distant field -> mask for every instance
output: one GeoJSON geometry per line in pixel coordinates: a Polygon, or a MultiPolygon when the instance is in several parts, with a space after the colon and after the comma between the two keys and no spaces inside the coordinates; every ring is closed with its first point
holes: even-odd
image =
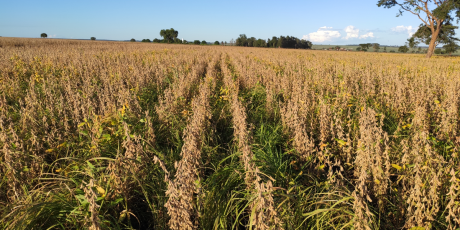
{"type": "MultiPolygon", "coordinates": [[[[338,46],[336,45],[313,45],[312,49],[326,49],[328,48],[338,46]]],[[[398,52],[398,48],[400,47],[389,46],[387,48],[386,46],[387,52],[390,52],[392,50],[396,52],[398,52]]],[[[358,46],[353,46],[341,45],[337,45],[340,46],[342,48],[350,49],[350,48],[356,51],[356,48],[360,47],[358,46]]],[[[382,46],[381,45],[379,52],[383,52],[384,51],[384,47],[382,46]]],[[[368,49],[368,52],[374,52],[374,50],[372,47],[368,49]]],[[[421,49],[425,49],[427,48],[423,48],[421,49]]]]}
{"type": "MultiPolygon", "coordinates": [[[[341,48],[352,49],[355,51],[359,46],[338,45],[313,45],[312,49],[320,50],[321,49],[326,49],[337,46],[340,46],[341,48]]],[[[393,51],[398,52],[399,46],[395,47],[396,46],[387,46],[386,48],[386,52],[388,52],[393,51]]],[[[367,52],[375,52],[373,48],[371,48],[373,47],[369,48],[367,52]]],[[[384,52],[384,46],[381,46],[379,52],[384,52]]],[[[460,55],[460,51],[458,51],[452,54],[453,55],[460,55]]],[[[427,47],[422,47],[422,51],[427,49],[427,47]]],[[[407,53],[411,53],[413,51],[411,50],[407,53]]],[[[418,52],[418,48],[414,50],[418,52]]],[[[441,55],[439,56],[443,56],[445,55],[441,55]]],[[[440,48],[439,46],[438,48],[440,48]]]]}

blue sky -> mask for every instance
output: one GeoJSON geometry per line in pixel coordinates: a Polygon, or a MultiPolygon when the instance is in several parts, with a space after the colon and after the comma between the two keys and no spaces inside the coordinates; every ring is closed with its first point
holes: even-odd
{"type": "Polygon", "coordinates": [[[244,33],[249,37],[268,39],[273,36],[288,35],[307,39],[316,44],[354,44],[366,42],[376,42],[386,45],[402,45],[421,22],[417,17],[408,13],[396,18],[397,10],[376,7],[377,0],[327,0],[315,1],[311,0],[295,1],[242,1],[238,0],[228,1],[172,1],[138,0],[122,1],[118,0],[104,1],[72,0],[62,1],[0,0],[0,36],[9,37],[39,37],[44,31],[50,37],[88,39],[93,36],[99,39],[126,40],[133,38],[138,40],[160,38],[159,33],[161,29],[173,28],[179,31],[179,37],[186,40],[229,41],[244,33]]]}

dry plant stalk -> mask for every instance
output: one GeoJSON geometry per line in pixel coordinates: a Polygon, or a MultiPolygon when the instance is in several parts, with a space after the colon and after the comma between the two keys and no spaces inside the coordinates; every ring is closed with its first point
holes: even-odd
{"type": "MultiPolygon", "coordinates": [[[[207,120],[211,117],[209,101],[210,93],[210,88],[207,81],[200,84],[199,95],[195,97],[192,103],[192,110],[193,114],[189,120],[189,123],[184,132],[184,144],[181,151],[181,160],[175,164],[176,172],[174,180],[169,182],[166,194],[170,197],[165,205],[168,210],[168,214],[171,218],[169,222],[170,229],[196,229],[199,216],[194,206],[194,196],[199,192],[197,183],[200,184],[199,173],[201,154],[201,144],[203,132],[207,125],[207,120]]],[[[209,79],[213,80],[210,75],[209,79]]]]}
{"type": "MultiPolygon", "coordinates": [[[[234,135],[238,143],[238,149],[241,153],[240,158],[244,167],[245,173],[245,182],[248,190],[253,194],[254,198],[251,202],[249,208],[250,212],[252,213],[250,222],[253,226],[254,229],[282,229],[281,224],[276,211],[272,194],[273,193],[272,178],[269,178],[268,182],[263,182],[261,177],[259,176],[260,172],[258,168],[253,161],[254,156],[249,143],[251,138],[247,126],[247,116],[243,104],[239,101],[237,87],[228,74],[229,72],[227,69],[227,73],[224,77],[224,82],[227,84],[226,87],[235,90],[230,91],[231,97],[231,106],[233,121],[234,135]]],[[[224,64],[222,68],[226,68],[224,64]]]]}
{"type": "Polygon", "coordinates": [[[451,185],[449,191],[447,194],[448,198],[449,196],[449,201],[447,205],[448,214],[446,218],[447,221],[449,225],[448,228],[450,230],[457,229],[460,225],[460,182],[458,178],[456,177],[454,169],[451,169],[450,173],[451,177],[450,181],[451,185]]]}
{"type": "Polygon", "coordinates": [[[361,112],[359,121],[360,133],[360,138],[358,142],[356,157],[354,164],[356,169],[355,176],[357,180],[353,196],[355,200],[353,206],[356,215],[358,219],[355,225],[357,229],[369,229],[372,222],[372,214],[366,201],[372,202],[371,195],[372,193],[378,200],[379,205],[382,209],[385,201],[384,196],[388,187],[390,165],[387,145],[388,139],[387,133],[382,130],[383,117],[380,118],[380,125],[376,119],[377,115],[374,110],[364,107],[361,112]],[[368,188],[373,186],[373,194],[368,188]],[[371,179],[371,183],[367,182],[371,179]]]}
{"type": "MultiPolygon", "coordinates": [[[[208,212],[198,213],[195,209],[205,197],[197,191],[196,181],[206,180],[209,175],[200,174],[200,141],[204,137],[214,140],[216,133],[206,133],[207,119],[215,108],[213,102],[217,83],[229,90],[228,104],[231,108],[232,124],[245,173],[244,188],[250,195],[250,203],[252,227],[260,229],[288,227],[302,229],[309,220],[295,225],[291,217],[306,210],[288,208],[273,196],[274,179],[264,177],[255,163],[245,103],[239,97],[265,87],[267,112],[270,124],[276,124],[279,110],[287,145],[295,149],[302,164],[313,162],[302,173],[316,178],[321,182],[313,185],[310,180],[295,181],[295,188],[313,187],[339,193],[349,187],[355,203],[349,209],[356,218],[356,229],[429,227],[441,223],[451,230],[460,227],[459,214],[460,122],[460,73],[457,59],[450,57],[433,58],[428,61],[421,56],[378,53],[317,51],[210,46],[199,46],[114,42],[95,42],[40,39],[0,38],[0,173],[3,179],[0,183],[0,205],[15,210],[6,216],[40,216],[38,212],[13,209],[41,202],[54,195],[67,198],[78,187],[67,181],[56,183],[69,189],[44,189],[39,179],[69,178],[71,173],[64,170],[74,167],[66,159],[112,158],[105,171],[99,172],[109,188],[107,200],[123,196],[130,207],[140,207],[137,190],[134,176],[147,184],[153,169],[145,166],[153,162],[164,172],[169,196],[168,208],[172,229],[199,228],[203,219],[215,218],[208,212]],[[147,148],[167,149],[171,147],[155,136],[157,126],[163,127],[183,118],[182,108],[188,108],[190,100],[193,108],[184,133],[184,144],[174,180],[167,170],[173,168],[174,162],[162,161],[155,155],[147,156],[147,148]],[[115,119],[126,108],[130,109],[119,120],[115,119]],[[391,216],[385,216],[392,207],[396,210],[391,216]],[[109,135],[113,142],[105,140],[101,135],[109,135]],[[389,207],[389,201],[398,205],[389,207]]],[[[77,228],[100,228],[98,218],[112,212],[119,212],[118,208],[97,207],[94,187],[83,185],[86,198],[92,202],[90,220],[77,221],[77,228]]],[[[162,187],[159,195],[147,194],[152,203],[163,204],[167,201],[162,187]]],[[[158,218],[148,223],[162,222],[164,227],[169,220],[162,205],[158,218]]],[[[77,181],[95,183],[99,179],[77,176],[77,181]]],[[[5,222],[7,229],[18,228],[17,220],[5,222]]],[[[338,223],[341,215],[331,217],[338,223]]],[[[231,215],[226,221],[238,219],[231,215]]],[[[42,218],[46,222],[53,218],[42,218]]],[[[132,212],[145,212],[141,209],[132,212]]]]}
{"type": "Polygon", "coordinates": [[[98,209],[100,206],[96,203],[97,197],[96,191],[95,193],[93,189],[95,187],[96,187],[92,178],[89,183],[83,182],[82,186],[81,184],[81,189],[83,189],[85,198],[89,203],[88,211],[91,212],[91,216],[89,221],[88,221],[90,225],[88,229],[93,230],[97,230],[101,229],[100,224],[100,220],[98,216],[99,212],[98,213],[98,209]]]}
{"type": "Polygon", "coordinates": [[[434,153],[428,141],[426,118],[426,111],[424,107],[419,107],[415,110],[415,114],[412,123],[412,127],[414,134],[409,145],[412,148],[402,157],[402,163],[404,166],[414,164],[412,171],[408,169],[408,173],[405,178],[404,185],[405,192],[407,195],[406,201],[407,205],[407,216],[406,227],[409,228],[418,226],[426,228],[430,227],[435,215],[439,210],[440,206],[438,192],[441,185],[440,177],[443,173],[442,165],[445,161],[439,156],[434,153]]]}

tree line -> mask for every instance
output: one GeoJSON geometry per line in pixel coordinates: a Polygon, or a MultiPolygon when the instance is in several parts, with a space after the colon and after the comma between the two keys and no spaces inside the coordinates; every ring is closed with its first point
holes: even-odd
{"type": "Polygon", "coordinates": [[[270,39],[270,38],[266,40],[262,39],[257,39],[253,37],[248,38],[245,34],[240,34],[238,38],[236,39],[235,44],[236,46],[253,47],[261,47],[282,48],[286,48],[307,49],[311,49],[313,44],[309,41],[291,36],[282,36],[278,37],[274,36],[270,39]]]}
{"type": "MultiPolygon", "coordinates": [[[[208,42],[205,40],[199,41],[201,40],[194,40],[193,42],[185,41],[187,40],[182,40],[178,38],[179,32],[172,28],[170,29],[165,29],[161,30],[159,34],[164,39],[160,39],[156,38],[152,40],[148,39],[142,39],[141,42],[145,42],[150,43],[150,42],[157,43],[180,44],[187,44],[204,45],[208,45],[208,42]]],[[[217,45],[225,45],[228,43],[226,42],[222,42],[216,41],[212,44],[217,45]]],[[[133,38],[129,41],[133,42],[136,42],[136,39],[133,38]]]]}

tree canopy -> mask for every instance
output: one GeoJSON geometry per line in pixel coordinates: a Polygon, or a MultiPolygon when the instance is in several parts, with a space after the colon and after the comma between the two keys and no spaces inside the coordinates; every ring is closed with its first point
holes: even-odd
{"type": "Polygon", "coordinates": [[[164,29],[160,31],[160,37],[161,35],[164,39],[164,41],[168,43],[173,42],[177,39],[178,35],[179,32],[172,28],[170,29],[164,29]]]}
{"type": "Polygon", "coordinates": [[[458,46],[454,41],[452,41],[448,43],[443,46],[444,50],[445,48],[446,53],[447,53],[451,54],[456,52],[459,48],[459,44],[458,46]]]}
{"type": "Polygon", "coordinates": [[[374,43],[372,46],[375,52],[378,52],[380,48],[380,44],[378,43],[374,43]]]}
{"type": "Polygon", "coordinates": [[[249,38],[244,34],[240,34],[240,35],[236,40],[236,46],[259,47],[269,47],[288,48],[305,49],[309,49],[312,47],[312,43],[309,41],[303,39],[299,39],[295,37],[287,36],[282,36],[278,37],[274,36],[270,39],[265,40],[263,39],[257,39],[254,37],[249,38]]]}
{"type": "Polygon", "coordinates": [[[364,51],[367,51],[367,48],[368,50],[370,46],[371,48],[372,44],[370,43],[362,43],[364,44],[360,44],[358,45],[362,47],[360,48],[364,51]]]}
{"type": "Polygon", "coordinates": [[[407,44],[409,48],[414,50],[416,47],[417,49],[417,47],[420,42],[418,40],[417,41],[413,35],[412,37],[407,40],[407,44]]]}
{"type": "Polygon", "coordinates": [[[404,46],[400,46],[398,49],[399,52],[406,53],[410,50],[409,49],[405,44],[404,46]]]}
{"type": "Polygon", "coordinates": [[[41,36],[41,38],[47,38],[47,34],[46,33],[42,33],[41,36]]]}
{"type": "Polygon", "coordinates": [[[92,40],[96,40],[96,38],[94,37],[89,38],[92,40]]]}
{"type": "MultiPolygon", "coordinates": [[[[441,26],[438,35],[436,39],[433,43],[434,43],[434,47],[438,46],[440,44],[447,44],[454,43],[459,40],[459,39],[455,37],[455,29],[458,29],[458,26],[453,26],[450,21],[441,26]]],[[[430,28],[423,24],[421,24],[416,32],[412,37],[415,41],[419,43],[421,42],[426,44],[429,45],[432,43],[432,32],[430,28]]]]}

